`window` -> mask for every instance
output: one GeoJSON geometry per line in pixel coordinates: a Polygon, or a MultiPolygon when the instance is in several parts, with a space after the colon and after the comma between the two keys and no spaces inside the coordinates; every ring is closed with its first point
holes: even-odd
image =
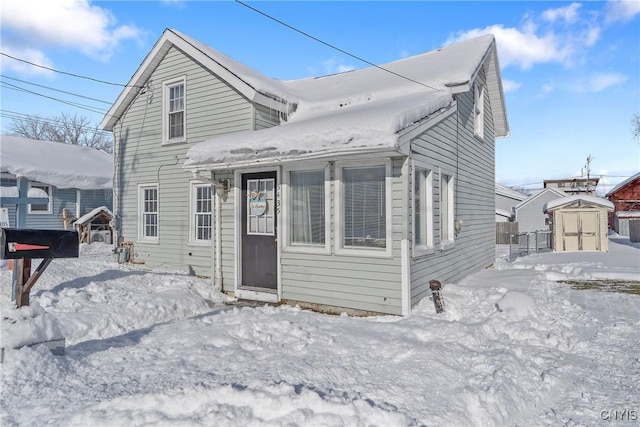
{"type": "Polygon", "coordinates": [[[140,214],[139,223],[139,235],[142,240],[158,241],[158,186],[156,185],[139,186],[139,210],[140,214]]]}
{"type": "Polygon", "coordinates": [[[419,254],[433,248],[433,189],[432,174],[431,170],[426,169],[419,167],[414,167],[414,177],[413,210],[414,215],[413,226],[414,254],[419,254]]]}
{"type": "Polygon", "coordinates": [[[290,222],[291,244],[310,245],[320,245],[324,246],[326,237],[325,224],[325,170],[313,170],[311,171],[291,171],[290,174],[290,222]]]}
{"type": "Polygon", "coordinates": [[[389,189],[386,183],[386,179],[390,172],[390,164],[380,165],[349,167],[339,167],[337,170],[340,183],[338,197],[339,226],[337,226],[339,247],[350,250],[357,249],[365,250],[370,254],[370,250],[387,249],[389,254],[391,249],[390,240],[391,224],[388,216],[390,199],[389,189]]]}
{"type": "Polygon", "coordinates": [[[191,230],[190,241],[193,243],[203,243],[207,244],[211,242],[212,228],[212,187],[210,184],[192,183],[191,190],[191,230]]]}
{"type": "Polygon", "coordinates": [[[185,88],[185,78],[181,80],[170,82],[164,84],[164,116],[163,120],[164,134],[164,141],[168,143],[181,142],[185,141],[185,113],[186,109],[185,88]]]}
{"type": "Polygon", "coordinates": [[[454,242],[454,180],[452,176],[443,174],[442,173],[440,181],[440,222],[441,244],[445,246],[454,242]]]}
{"type": "Polygon", "coordinates": [[[484,86],[477,84],[474,87],[474,134],[480,138],[484,138],[484,86]]]}
{"type": "Polygon", "coordinates": [[[43,185],[31,184],[30,187],[31,188],[39,189],[45,192],[49,198],[47,203],[43,204],[30,204],[28,210],[30,214],[52,214],[53,211],[52,206],[53,205],[52,198],[52,187],[48,185],[43,185]]]}

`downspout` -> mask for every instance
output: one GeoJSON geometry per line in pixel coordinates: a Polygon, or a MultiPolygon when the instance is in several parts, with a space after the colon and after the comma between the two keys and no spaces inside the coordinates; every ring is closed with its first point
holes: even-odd
{"type": "Polygon", "coordinates": [[[223,280],[222,271],[222,262],[221,258],[222,252],[221,214],[221,210],[222,198],[224,190],[223,185],[215,185],[214,182],[216,197],[216,207],[215,211],[216,216],[215,227],[216,238],[215,261],[214,288],[222,293],[222,278],[223,280]]]}

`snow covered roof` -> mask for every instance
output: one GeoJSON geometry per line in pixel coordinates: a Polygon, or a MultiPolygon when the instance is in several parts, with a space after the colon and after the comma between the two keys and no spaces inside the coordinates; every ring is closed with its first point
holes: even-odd
{"type": "Polygon", "coordinates": [[[627,185],[638,179],[640,179],[640,172],[639,172],[634,175],[630,177],[616,185],[613,189],[609,191],[606,195],[608,197],[627,185]]]}
{"type": "Polygon", "coordinates": [[[495,191],[497,195],[501,195],[510,198],[520,201],[525,200],[528,196],[525,194],[504,186],[497,183],[495,185],[495,191]]]}
{"type": "Polygon", "coordinates": [[[284,161],[306,155],[362,150],[389,150],[402,152],[402,132],[430,120],[433,115],[453,104],[453,94],[470,90],[481,67],[486,64],[488,98],[492,106],[495,136],[507,136],[509,132],[494,36],[487,35],[386,64],[322,77],[285,81],[269,78],[231,58],[173,29],[166,29],[132,77],[129,83],[102,121],[102,128],[111,130],[170,49],[175,46],[213,73],[219,76],[249,100],[287,114],[288,122],[275,128],[234,133],[197,144],[188,151],[185,167],[193,169],[221,168],[228,164],[238,164],[249,159],[260,160],[284,161]]]}
{"type": "MultiPolygon", "coordinates": [[[[275,127],[254,131],[250,130],[219,136],[195,145],[188,151],[184,165],[191,170],[221,168],[264,160],[282,162],[355,151],[362,152],[391,151],[406,154],[404,132],[421,125],[453,105],[453,94],[470,89],[472,82],[483,63],[491,58],[490,70],[497,66],[494,37],[490,34],[383,65],[322,77],[278,82],[279,97],[298,101],[296,111],[289,116],[288,122],[275,127]]],[[[499,116],[505,109],[501,95],[496,111],[499,116]]],[[[496,134],[506,136],[506,128],[499,128],[496,134]]],[[[259,85],[252,73],[247,79],[259,85]]]]}
{"type": "Polygon", "coordinates": [[[87,189],[113,189],[113,156],[103,151],[89,147],[46,141],[35,140],[16,136],[0,135],[0,171],[18,177],[25,177],[31,181],[51,185],[60,188],[87,189]]]}
{"type": "Polygon", "coordinates": [[[74,225],[82,225],[89,222],[95,218],[95,217],[101,213],[106,213],[109,217],[113,217],[112,212],[105,206],[101,206],[95,208],[91,211],[77,219],[74,223],[74,225]]]}
{"type": "Polygon", "coordinates": [[[582,195],[571,195],[573,196],[568,196],[549,201],[544,205],[543,209],[545,213],[550,210],[554,210],[559,208],[563,206],[569,205],[578,202],[583,202],[587,204],[592,205],[601,206],[613,210],[614,206],[612,202],[602,198],[594,196],[582,195]]]}

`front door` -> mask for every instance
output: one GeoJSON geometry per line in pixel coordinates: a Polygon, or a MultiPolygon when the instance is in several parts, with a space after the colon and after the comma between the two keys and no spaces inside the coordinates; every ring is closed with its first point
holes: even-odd
{"type": "Polygon", "coordinates": [[[276,230],[277,220],[276,171],[273,172],[250,173],[242,175],[242,192],[243,196],[242,209],[242,286],[277,290],[277,235],[276,230]]]}

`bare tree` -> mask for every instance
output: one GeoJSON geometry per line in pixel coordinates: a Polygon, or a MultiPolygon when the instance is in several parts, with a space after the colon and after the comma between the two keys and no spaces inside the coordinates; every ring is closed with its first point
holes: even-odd
{"type": "Polygon", "coordinates": [[[45,140],[76,145],[87,146],[113,153],[113,144],[110,134],[101,130],[96,126],[91,126],[89,118],[82,116],[63,114],[49,118],[44,118],[37,116],[29,116],[22,118],[14,119],[9,126],[10,133],[15,136],[20,136],[32,139],[45,140]]]}
{"type": "Polygon", "coordinates": [[[632,122],[632,133],[634,138],[640,140],[640,114],[636,113],[633,118],[631,122],[632,122]]]}

